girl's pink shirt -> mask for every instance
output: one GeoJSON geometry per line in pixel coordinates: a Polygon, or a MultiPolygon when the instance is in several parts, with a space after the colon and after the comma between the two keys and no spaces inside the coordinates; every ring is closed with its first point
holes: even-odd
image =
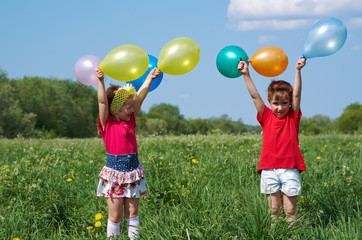
{"type": "Polygon", "coordinates": [[[103,130],[99,118],[98,119],[98,129],[102,136],[108,154],[117,155],[122,155],[132,153],[137,153],[137,142],[134,130],[136,126],[135,118],[132,113],[130,121],[118,121],[114,120],[110,114],[109,115],[103,130]]]}

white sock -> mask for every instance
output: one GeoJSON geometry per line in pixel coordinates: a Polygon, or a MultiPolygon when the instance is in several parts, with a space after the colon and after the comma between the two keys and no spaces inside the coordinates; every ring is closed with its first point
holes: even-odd
{"type": "Polygon", "coordinates": [[[139,237],[139,229],[140,223],[139,216],[136,217],[131,219],[127,219],[127,225],[128,235],[131,240],[133,240],[139,237]]]}
{"type": "Polygon", "coordinates": [[[118,237],[116,236],[120,235],[120,221],[119,223],[115,223],[111,222],[108,218],[107,231],[107,237],[118,237]]]}

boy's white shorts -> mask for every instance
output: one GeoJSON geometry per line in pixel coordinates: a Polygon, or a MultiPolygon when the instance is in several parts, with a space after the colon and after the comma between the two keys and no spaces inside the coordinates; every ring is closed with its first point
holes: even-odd
{"type": "Polygon", "coordinates": [[[260,187],[261,193],[268,194],[272,194],[277,192],[281,190],[285,194],[290,197],[292,196],[296,196],[301,194],[301,185],[300,174],[298,169],[265,169],[261,171],[261,176],[260,187]]]}

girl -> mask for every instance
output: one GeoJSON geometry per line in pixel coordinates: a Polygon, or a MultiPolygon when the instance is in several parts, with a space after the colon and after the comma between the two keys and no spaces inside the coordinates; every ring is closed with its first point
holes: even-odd
{"type": "Polygon", "coordinates": [[[243,75],[247,87],[258,113],[257,118],[263,129],[263,142],[261,155],[258,167],[258,172],[261,176],[260,188],[262,193],[267,194],[269,205],[271,209],[272,220],[276,219],[282,206],[287,217],[288,222],[293,223],[297,217],[297,196],[301,194],[301,185],[299,172],[307,170],[299,148],[298,137],[299,124],[302,114],[300,110],[301,94],[301,70],[305,65],[306,59],[302,58],[297,61],[295,77],[294,88],[288,83],[284,81],[273,81],[268,88],[268,99],[271,109],[265,105],[256,88],[250,76],[247,64],[243,61],[239,62],[238,69],[243,75]],[[283,194],[283,203],[282,205],[281,191],[283,194]]]}
{"type": "Polygon", "coordinates": [[[147,192],[146,185],[145,172],[142,165],[138,162],[137,143],[134,128],[136,127],[135,118],[140,109],[141,105],[148,93],[152,80],[158,77],[161,71],[156,68],[151,71],[143,84],[137,93],[134,87],[128,84],[122,87],[111,85],[105,92],[104,77],[103,72],[99,69],[95,70],[98,78],[98,99],[99,109],[98,130],[101,134],[107,151],[107,160],[105,165],[100,174],[100,179],[97,191],[97,196],[104,196],[107,198],[108,212],[107,237],[117,237],[120,233],[120,222],[124,213],[127,223],[128,235],[131,240],[139,236],[139,223],[138,209],[140,197],[147,192]]]}

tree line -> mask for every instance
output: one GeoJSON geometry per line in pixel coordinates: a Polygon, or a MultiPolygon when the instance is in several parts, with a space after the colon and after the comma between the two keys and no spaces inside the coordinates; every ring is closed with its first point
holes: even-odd
{"type": "MultiPolygon", "coordinates": [[[[98,115],[97,92],[93,87],[69,80],[61,80],[56,78],[26,77],[19,79],[8,79],[5,72],[0,70],[0,137],[12,138],[20,136],[27,137],[56,138],[54,137],[84,138],[97,136],[97,119],[98,115]]],[[[137,117],[137,133],[142,135],[157,134],[173,134],[177,135],[186,134],[201,134],[224,133],[234,134],[251,133],[260,133],[262,130],[260,126],[253,126],[244,124],[241,119],[234,121],[225,114],[219,117],[214,117],[207,119],[186,119],[180,112],[178,107],[166,103],[162,103],[151,107],[148,113],[140,111],[137,117]]],[[[333,121],[328,116],[316,115],[310,118],[301,118],[300,133],[310,135],[332,132],[362,134],[362,105],[357,102],[346,107],[342,115],[333,121]]]]}

